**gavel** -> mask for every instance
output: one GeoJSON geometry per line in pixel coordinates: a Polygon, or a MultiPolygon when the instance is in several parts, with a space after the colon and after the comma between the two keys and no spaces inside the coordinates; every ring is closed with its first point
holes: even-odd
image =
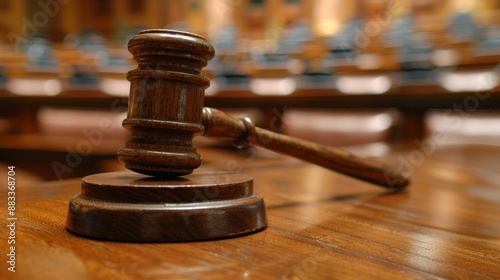
{"type": "Polygon", "coordinates": [[[188,32],[160,29],[149,29],[139,33],[129,41],[128,48],[138,65],[136,69],[129,71],[127,77],[131,84],[127,118],[123,122],[123,126],[131,132],[131,137],[118,152],[118,158],[130,171],[95,174],[82,178],[82,192],[70,201],[66,227],[70,232],[93,238],[121,241],[162,242],[204,240],[230,237],[258,231],[267,227],[266,210],[261,196],[253,192],[253,178],[244,174],[192,172],[202,164],[202,158],[193,145],[193,138],[199,135],[231,139],[239,146],[256,145],[301,159],[362,180],[386,187],[395,192],[403,190],[409,183],[408,179],[392,170],[384,164],[338,149],[287,136],[256,127],[249,118],[237,120],[218,110],[204,107],[204,92],[211,82],[202,75],[202,70],[215,55],[214,47],[204,37],[188,32]],[[200,196],[203,190],[214,189],[215,196],[200,196]]]}
{"type": "Polygon", "coordinates": [[[249,118],[236,120],[216,109],[203,107],[204,91],[209,85],[209,80],[201,75],[201,70],[214,55],[214,49],[206,39],[195,34],[169,30],[147,30],[140,33],[129,41],[129,49],[140,67],[129,72],[128,77],[131,87],[128,116],[123,122],[123,126],[132,132],[132,137],[118,153],[118,158],[129,169],[139,173],[167,178],[189,174],[202,163],[202,159],[191,142],[194,137],[201,134],[212,137],[232,139],[237,143],[253,144],[307,161],[356,178],[387,187],[394,191],[401,191],[408,183],[408,179],[394,172],[385,164],[361,157],[343,150],[318,144],[273,132],[256,127],[249,118]]]}

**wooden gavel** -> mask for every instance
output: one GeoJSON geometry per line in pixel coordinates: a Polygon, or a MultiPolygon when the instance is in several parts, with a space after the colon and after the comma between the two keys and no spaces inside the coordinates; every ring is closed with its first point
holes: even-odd
{"type": "Polygon", "coordinates": [[[189,174],[201,165],[202,159],[191,142],[194,137],[202,134],[213,137],[233,139],[237,143],[253,144],[298,158],[350,176],[398,191],[402,190],[409,183],[408,179],[390,169],[385,164],[355,155],[343,150],[314,143],[287,136],[256,127],[248,118],[236,120],[217,110],[203,107],[204,91],[210,84],[209,80],[201,74],[201,70],[215,54],[213,46],[203,37],[192,33],[170,30],[151,29],[142,31],[129,41],[128,47],[138,64],[137,68],[129,72],[127,78],[131,83],[128,117],[123,122],[123,126],[132,132],[131,139],[118,152],[118,158],[130,170],[144,174],[168,178],[189,174]]]}
{"type": "Polygon", "coordinates": [[[238,144],[254,144],[303,159],[357,178],[388,187],[393,191],[400,191],[408,184],[408,180],[381,164],[338,149],[324,146],[275,133],[255,127],[249,119],[236,120],[215,109],[203,108],[204,91],[209,85],[209,80],[201,74],[201,70],[214,55],[214,48],[205,38],[191,33],[169,30],[144,30],[129,41],[129,49],[138,64],[136,69],[129,71],[127,78],[131,83],[128,116],[123,122],[123,126],[131,131],[131,138],[118,152],[118,157],[130,171],[118,171],[90,175],[82,178],[81,193],[73,197],[69,203],[66,227],[70,232],[83,236],[107,240],[141,242],[167,242],[208,240],[231,237],[257,232],[268,227],[266,209],[263,197],[253,191],[253,177],[243,174],[220,172],[192,172],[201,165],[202,159],[193,145],[193,137],[203,134],[210,136],[233,139],[238,144]],[[203,195],[210,189],[218,195],[211,196],[203,195]]]}

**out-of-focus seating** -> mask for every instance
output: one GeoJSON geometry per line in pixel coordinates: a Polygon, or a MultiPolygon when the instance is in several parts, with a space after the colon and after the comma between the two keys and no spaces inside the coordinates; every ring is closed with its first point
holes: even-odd
{"type": "Polygon", "coordinates": [[[17,50],[7,48],[3,48],[3,50],[0,61],[5,69],[5,88],[12,93],[22,95],[29,96],[44,95],[51,96],[59,94],[63,88],[64,67],[57,61],[53,50],[50,41],[42,37],[33,37],[19,45],[17,50]]]}
{"type": "Polygon", "coordinates": [[[432,82],[433,72],[434,66],[431,61],[432,47],[432,41],[429,34],[417,31],[415,27],[414,18],[411,16],[407,15],[396,20],[394,24],[389,26],[388,30],[383,35],[383,40],[384,45],[394,47],[399,66],[398,68],[401,73],[403,83],[428,82],[432,82]]]}
{"type": "Polygon", "coordinates": [[[207,67],[203,70],[205,74],[211,78],[216,77],[218,82],[224,85],[244,84],[248,82],[248,74],[241,60],[247,57],[247,50],[240,50],[242,37],[241,39],[237,30],[234,26],[228,25],[229,26],[224,26],[213,40],[215,49],[215,56],[209,63],[207,67]]]}
{"type": "Polygon", "coordinates": [[[359,35],[359,31],[363,29],[363,20],[358,18],[354,18],[347,22],[339,33],[334,36],[329,37],[327,40],[327,44],[330,51],[330,57],[337,60],[342,60],[354,57],[358,47],[355,43],[357,42],[356,35],[359,35]]]}
{"type": "Polygon", "coordinates": [[[451,18],[447,33],[451,36],[452,40],[460,42],[462,41],[473,42],[479,42],[482,38],[484,29],[480,25],[476,24],[471,13],[467,12],[455,13],[451,18]]]}
{"type": "Polygon", "coordinates": [[[6,79],[5,71],[4,67],[0,64],[0,87],[5,83],[6,79]]]}
{"type": "Polygon", "coordinates": [[[482,52],[487,51],[492,52],[498,52],[498,48],[500,48],[500,25],[492,25],[485,27],[482,40],[479,41],[477,50],[482,52]]]}
{"type": "Polygon", "coordinates": [[[87,109],[48,107],[40,107],[36,115],[36,129],[30,133],[5,133],[0,140],[0,149],[3,156],[2,160],[9,164],[13,164],[26,171],[26,178],[32,178],[38,180],[53,180],[84,176],[93,173],[102,171],[103,163],[117,162],[116,155],[117,151],[129,137],[129,132],[122,127],[121,123],[125,116],[126,112],[92,109],[87,109]]]}
{"type": "Polygon", "coordinates": [[[446,111],[433,110],[426,114],[425,119],[426,136],[431,139],[435,145],[471,144],[500,145],[500,111],[496,110],[477,110],[473,112],[463,111],[457,111],[451,112],[450,110],[446,111]]]}
{"type": "Polygon", "coordinates": [[[116,139],[125,141],[129,136],[128,131],[121,126],[122,120],[126,118],[126,112],[120,111],[113,112],[108,110],[86,109],[67,108],[47,107],[43,107],[38,110],[37,116],[39,133],[46,135],[57,136],[66,136],[85,137],[86,134],[99,134],[103,138],[99,141],[110,139],[116,139]]]}
{"type": "Polygon", "coordinates": [[[288,109],[284,111],[283,120],[283,132],[284,134],[332,146],[343,146],[378,142],[389,141],[396,135],[398,127],[402,121],[400,113],[394,109],[380,110],[349,110],[345,109],[337,110],[288,109]]]}
{"type": "Polygon", "coordinates": [[[122,45],[114,47],[110,46],[108,40],[94,31],[90,30],[76,35],[67,36],[65,44],[70,48],[81,52],[84,57],[93,58],[93,63],[89,64],[84,60],[76,61],[71,65],[72,69],[72,76],[70,80],[70,86],[75,87],[95,87],[107,94],[118,96],[127,96],[129,84],[126,80],[126,72],[132,69],[132,58],[126,49],[126,46],[122,45]]]}

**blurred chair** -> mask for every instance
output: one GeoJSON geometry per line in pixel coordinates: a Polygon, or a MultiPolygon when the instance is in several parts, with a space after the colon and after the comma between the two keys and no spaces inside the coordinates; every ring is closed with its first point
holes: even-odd
{"type": "Polygon", "coordinates": [[[436,66],[436,80],[439,85],[448,91],[453,92],[472,92],[493,90],[500,84],[499,67],[499,63],[500,53],[497,47],[491,47],[495,42],[495,37],[494,32],[490,32],[491,37],[490,42],[486,43],[483,32],[483,28],[475,24],[468,14],[457,14],[452,22],[456,22],[457,26],[449,26],[453,35],[449,40],[442,42],[434,48],[432,59],[433,64],[436,66]],[[459,28],[462,26],[463,30],[459,28]]]}
{"type": "Polygon", "coordinates": [[[279,53],[283,53],[290,57],[304,52],[304,48],[308,43],[312,41],[314,36],[312,30],[310,29],[308,21],[304,19],[300,19],[292,22],[284,33],[283,37],[279,40],[278,45],[279,53]]]}
{"type": "Polygon", "coordinates": [[[325,38],[319,37],[309,39],[304,43],[301,49],[301,52],[294,55],[290,65],[296,64],[294,73],[302,74],[302,83],[301,88],[309,88],[322,87],[331,88],[334,80],[332,68],[331,64],[332,60],[329,56],[329,48],[325,39],[325,38]]]}
{"type": "Polygon", "coordinates": [[[2,66],[1,64],[0,67],[0,86],[3,85],[6,81],[5,71],[2,66]]]}
{"type": "Polygon", "coordinates": [[[338,64],[333,67],[335,78],[335,86],[338,91],[345,94],[383,94],[392,90],[398,86],[399,82],[398,62],[395,54],[389,49],[382,50],[358,54],[354,61],[344,64],[338,64]]]}
{"type": "Polygon", "coordinates": [[[342,59],[338,58],[333,60],[331,69],[335,78],[335,86],[338,91],[347,94],[383,94],[397,87],[399,82],[399,63],[396,51],[394,47],[385,45],[382,36],[374,36],[365,42],[365,44],[356,46],[352,56],[342,59]]]}
{"type": "Polygon", "coordinates": [[[435,67],[431,61],[433,49],[431,40],[425,33],[415,32],[410,35],[401,36],[402,41],[399,43],[401,44],[398,50],[398,56],[400,68],[402,75],[403,82],[409,83],[413,83],[417,81],[436,82],[434,79],[435,73],[434,71],[435,67]]]}
{"type": "Polygon", "coordinates": [[[69,80],[70,85],[86,86],[87,85],[94,85],[98,84],[99,80],[98,76],[95,73],[94,67],[93,67],[89,65],[73,65],[71,66],[72,70],[72,75],[69,80]]]}
{"type": "Polygon", "coordinates": [[[328,38],[327,42],[330,52],[330,57],[334,59],[351,59],[355,57],[355,52],[357,51],[357,47],[355,43],[357,42],[356,37],[360,30],[363,30],[364,21],[359,18],[355,18],[348,22],[337,35],[328,38]]]}
{"type": "Polygon", "coordinates": [[[51,46],[51,42],[47,39],[39,37],[34,37],[31,41],[29,46],[27,47],[26,52],[28,59],[28,66],[43,67],[54,67],[58,65],[58,61],[56,61],[53,50],[51,46]]]}
{"type": "Polygon", "coordinates": [[[491,25],[486,27],[484,32],[484,36],[480,42],[478,44],[478,49],[483,52],[486,50],[490,50],[496,52],[496,53],[500,53],[500,25],[491,25]]]}
{"type": "MultiPolygon", "coordinates": [[[[68,47],[81,52],[81,60],[75,61],[71,64],[72,70],[72,76],[70,80],[70,85],[75,86],[92,86],[102,87],[101,83],[103,79],[114,79],[115,74],[123,74],[118,76],[119,79],[124,79],[126,72],[134,67],[131,66],[131,56],[128,52],[123,44],[115,48],[109,47],[107,39],[92,30],[88,30],[78,34],[74,34],[68,35],[65,39],[65,43],[68,47]]],[[[109,90],[110,93],[116,95],[124,95],[120,87],[116,94],[114,90],[109,90]]],[[[108,93],[107,88],[101,88],[104,92],[108,93]]]]}
{"type": "Polygon", "coordinates": [[[64,85],[63,81],[64,69],[56,58],[51,42],[43,37],[33,37],[20,45],[20,52],[11,51],[3,56],[6,79],[5,88],[10,92],[17,95],[34,96],[38,95],[47,96],[53,96],[59,94],[63,89],[64,85]]]}
{"type": "Polygon", "coordinates": [[[283,32],[283,36],[276,41],[264,42],[258,45],[255,45],[251,53],[251,57],[253,61],[253,66],[248,76],[256,78],[266,78],[275,77],[279,80],[283,78],[288,78],[293,75],[295,76],[304,74],[306,70],[306,63],[303,56],[306,48],[313,38],[313,34],[306,20],[298,20],[291,23],[287,29],[283,32]]]}
{"type": "Polygon", "coordinates": [[[496,110],[480,110],[470,113],[466,111],[460,112],[455,112],[434,110],[427,113],[424,119],[425,128],[427,137],[436,139],[433,142],[439,145],[470,144],[500,145],[500,111],[496,110]]]}
{"type": "Polygon", "coordinates": [[[408,41],[412,39],[415,35],[416,30],[415,29],[415,19],[411,15],[407,15],[393,21],[388,27],[388,29],[384,32],[383,36],[383,40],[387,46],[401,47],[407,45],[408,41]]]}
{"type": "Polygon", "coordinates": [[[483,36],[483,28],[479,25],[475,23],[471,13],[466,12],[464,13],[457,13],[452,16],[450,20],[450,24],[448,28],[448,33],[454,41],[462,42],[460,41],[469,41],[476,42],[481,40],[483,36]]]}
{"type": "Polygon", "coordinates": [[[99,65],[104,66],[121,65],[128,64],[128,61],[118,57],[111,53],[108,47],[106,39],[93,30],[83,32],[76,37],[75,42],[77,48],[89,54],[97,55],[99,59],[99,65]]]}
{"type": "Polygon", "coordinates": [[[390,141],[394,137],[401,122],[401,115],[399,111],[393,109],[373,110],[353,110],[341,109],[337,110],[329,109],[288,109],[284,112],[283,119],[283,132],[284,134],[319,143],[332,146],[344,146],[386,141],[390,141]]]}
{"type": "Polygon", "coordinates": [[[241,55],[238,50],[239,36],[237,29],[233,26],[229,25],[221,28],[219,33],[215,39],[214,37],[215,56],[203,71],[210,77],[215,77],[222,85],[243,84],[248,83],[249,79],[247,73],[241,69],[239,61],[241,55]]]}

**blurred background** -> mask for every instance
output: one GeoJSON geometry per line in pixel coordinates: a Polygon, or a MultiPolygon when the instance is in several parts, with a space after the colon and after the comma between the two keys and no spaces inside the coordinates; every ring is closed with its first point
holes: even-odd
{"type": "MultiPolygon", "coordinates": [[[[148,1],[126,0],[0,0],[0,165],[16,165],[24,174],[25,183],[68,178],[121,168],[116,159],[116,151],[130,135],[120,124],[126,116],[129,88],[126,73],[136,65],[126,47],[129,39],[141,30],[149,28],[168,28],[194,32],[206,36],[216,48],[216,56],[202,72],[212,80],[206,92],[205,105],[223,109],[236,117],[249,116],[260,126],[278,132],[334,146],[342,147],[362,144],[415,143],[422,149],[458,144],[500,145],[500,81],[498,65],[500,61],[500,2],[496,0],[364,0],[351,1],[331,0],[152,0],[148,1]]],[[[229,144],[200,138],[196,144],[224,147],[229,144]]]]}

